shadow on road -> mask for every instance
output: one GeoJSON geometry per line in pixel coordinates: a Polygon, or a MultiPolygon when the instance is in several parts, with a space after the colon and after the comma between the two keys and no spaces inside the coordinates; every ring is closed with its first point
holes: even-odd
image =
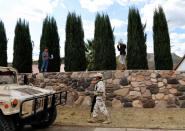
{"type": "Polygon", "coordinates": [[[41,129],[37,130],[30,127],[25,127],[23,131],[92,131],[96,130],[92,128],[88,128],[76,127],[68,127],[58,126],[54,126],[46,129],[41,129]]]}

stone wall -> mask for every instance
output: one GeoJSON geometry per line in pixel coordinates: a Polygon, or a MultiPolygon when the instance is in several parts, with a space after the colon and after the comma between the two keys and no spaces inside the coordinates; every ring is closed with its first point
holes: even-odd
{"type": "MultiPolygon", "coordinates": [[[[106,90],[107,96],[106,101],[106,105],[110,107],[117,108],[127,108],[131,107],[144,108],[185,108],[185,72],[165,71],[134,71],[128,70],[126,71],[107,71],[101,72],[104,76],[104,80],[106,84],[106,90]]],[[[92,91],[94,87],[91,83],[94,74],[98,72],[65,72],[61,73],[56,73],[34,74],[27,74],[30,83],[38,87],[51,89],[58,90],[68,90],[68,97],[67,104],[75,106],[90,106],[91,102],[92,95],[84,91],[87,90],[92,91]]],[[[22,76],[25,74],[20,74],[19,79],[22,84],[22,76]]]]}

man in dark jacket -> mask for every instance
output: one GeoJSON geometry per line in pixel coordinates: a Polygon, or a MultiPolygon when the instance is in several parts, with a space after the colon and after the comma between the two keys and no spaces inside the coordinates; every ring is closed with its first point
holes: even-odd
{"type": "Polygon", "coordinates": [[[122,70],[125,70],[126,68],[126,62],[125,61],[126,53],[125,49],[126,51],[126,45],[122,43],[124,42],[120,41],[117,46],[118,51],[120,51],[119,61],[122,66],[122,70]]]}

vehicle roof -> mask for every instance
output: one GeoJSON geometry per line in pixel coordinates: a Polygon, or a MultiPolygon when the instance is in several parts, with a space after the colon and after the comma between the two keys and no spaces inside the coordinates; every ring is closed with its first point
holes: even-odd
{"type": "Polygon", "coordinates": [[[10,71],[17,72],[17,70],[12,67],[4,67],[0,66],[0,71],[3,72],[10,71]]]}

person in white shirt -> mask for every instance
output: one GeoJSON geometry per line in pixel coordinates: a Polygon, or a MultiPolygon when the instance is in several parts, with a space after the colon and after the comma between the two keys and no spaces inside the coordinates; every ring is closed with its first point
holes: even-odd
{"type": "Polygon", "coordinates": [[[122,43],[124,42],[120,41],[119,42],[117,46],[118,51],[120,51],[119,61],[122,65],[122,70],[125,70],[126,68],[126,61],[125,63],[126,55],[126,50],[125,52],[126,48],[126,45],[122,43]]]}

